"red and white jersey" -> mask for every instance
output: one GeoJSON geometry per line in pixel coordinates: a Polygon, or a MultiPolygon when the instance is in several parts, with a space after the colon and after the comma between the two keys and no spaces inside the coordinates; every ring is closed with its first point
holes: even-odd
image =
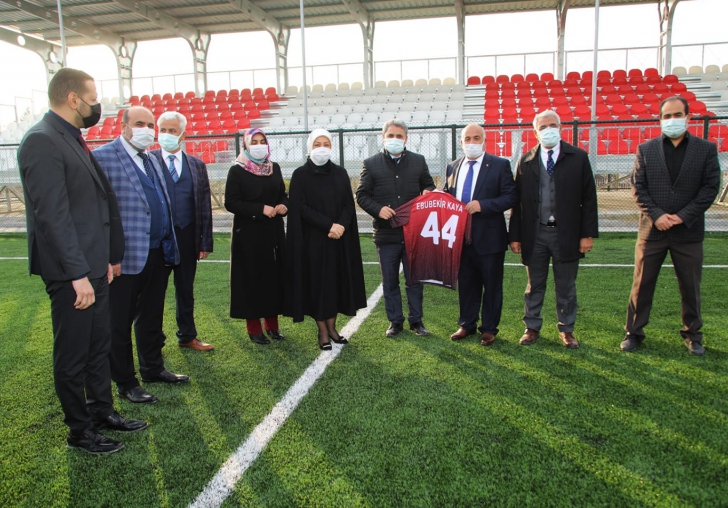
{"type": "Polygon", "coordinates": [[[390,221],[393,227],[403,226],[405,245],[411,280],[456,289],[461,255],[469,216],[464,204],[448,193],[440,191],[434,191],[409,201],[395,210],[396,214],[390,221]]]}

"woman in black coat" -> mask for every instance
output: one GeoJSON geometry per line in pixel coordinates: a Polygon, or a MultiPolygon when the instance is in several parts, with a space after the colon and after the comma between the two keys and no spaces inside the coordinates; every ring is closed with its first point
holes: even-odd
{"type": "Polygon", "coordinates": [[[288,219],[287,248],[288,255],[287,296],[287,314],[293,317],[294,322],[303,321],[304,314],[312,317],[318,324],[318,345],[323,350],[332,350],[330,340],[341,344],[349,342],[336,331],[336,321],[338,313],[354,316],[357,310],[366,306],[366,301],[361,254],[354,201],[350,181],[346,170],[330,161],[331,147],[331,136],[325,129],[315,129],[308,138],[309,158],[305,164],[294,171],[290,185],[290,211],[288,219]]]}
{"type": "Polygon", "coordinates": [[[243,149],[228,173],[225,191],[225,208],[234,214],[231,245],[230,276],[230,317],[246,320],[247,330],[251,340],[259,344],[267,344],[271,342],[264,334],[259,319],[264,318],[266,335],[279,341],[284,338],[279,329],[278,315],[282,313],[284,301],[285,238],[283,218],[287,213],[288,201],[279,164],[270,161],[270,150],[264,133],[259,129],[253,129],[246,132],[243,138],[243,149]]]}

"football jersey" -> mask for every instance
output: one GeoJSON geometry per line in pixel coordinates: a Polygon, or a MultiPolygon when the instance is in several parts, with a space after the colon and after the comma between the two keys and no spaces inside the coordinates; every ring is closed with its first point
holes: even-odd
{"type": "Polygon", "coordinates": [[[461,254],[469,221],[469,215],[463,203],[448,193],[440,191],[433,191],[409,201],[395,210],[396,215],[389,220],[393,227],[403,227],[405,245],[411,280],[426,283],[443,286],[452,289],[456,289],[461,254]]]}

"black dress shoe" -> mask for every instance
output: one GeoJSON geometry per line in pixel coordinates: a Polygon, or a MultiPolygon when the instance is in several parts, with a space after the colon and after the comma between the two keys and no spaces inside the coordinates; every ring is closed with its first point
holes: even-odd
{"type": "Polygon", "coordinates": [[[146,421],[138,420],[132,420],[123,418],[116,410],[112,414],[101,420],[95,420],[95,426],[97,430],[106,429],[124,432],[135,432],[147,428],[148,425],[146,421]]]}
{"type": "Polygon", "coordinates": [[[155,403],[158,401],[157,397],[149,393],[143,388],[140,386],[136,386],[128,390],[119,389],[119,395],[125,398],[133,403],[155,403]]]}
{"type": "Polygon", "coordinates": [[[684,342],[686,346],[689,350],[692,355],[701,356],[705,355],[705,350],[701,342],[696,341],[686,338],[684,342]]]}
{"type": "Polygon", "coordinates": [[[403,329],[403,324],[399,323],[390,323],[390,325],[386,331],[386,337],[393,338],[391,337],[396,337],[403,329]]]}
{"type": "Polygon", "coordinates": [[[151,378],[143,379],[143,381],[149,383],[160,382],[170,384],[176,384],[185,383],[189,382],[189,376],[177,374],[170,372],[165,369],[161,371],[158,375],[151,378]]]}
{"type": "Polygon", "coordinates": [[[272,339],[277,340],[282,340],[284,339],[284,335],[279,331],[281,330],[273,330],[275,331],[270,330],[266,330],[266,334],[272,339]]]}
{"type": "Polygon", "coordinates": [[[111,439],[98,433],[91,429],[88,429],[77,435],[72,433],[67,436],[67,447],[73,449],[78,449],[91,454],[109,454],[114,453],[124,448],[123,443],[111,439]]]}
{"type": "Polygon", "coordinates": [[[348,344],[349,341],[343,336],[339,335],[339,337],[337,338],[332,337],[334,336],[329,335],[330,340],[338,344],[348,344]]]}
{"type": "Polygon", "coordinates": [[[266,344],[270,344],[270,340],[266,338],[263,334],[249,334],[250,339],[255,343],[264,345],[266,344]]]}
{"type": "Polygon", "coordinates": [[[621,343],[620,347],[621,351],[629,352],[634,351],[641,346],[643,338],[631,334],[627,334],[624,339],[621,343]]]}
{"type": "Polygon", "coordinates": [[[414,323],[410,323],[410,330],[414,331],[416,335],[421,336],[429,336],[430,332],[425,328],[423,323],[420,321],[421,322],[414,323]]]}

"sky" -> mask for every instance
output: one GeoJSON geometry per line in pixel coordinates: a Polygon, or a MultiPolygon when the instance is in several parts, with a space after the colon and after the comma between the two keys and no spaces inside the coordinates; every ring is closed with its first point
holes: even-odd
{"type": "MultiPolygon", "coordinates": [[[[553,71],[552,57],[536,54],[540,52],[554,52],[557,48],[555,10],[471,16],[466,16],[465,41],[468,75],[505,74],[553,71]],[[497,59],[482,55],[517,54],[497,59]]],[[[456,21],[455,17],[376,23],[374,45],[375,76],[377,80],[414,79],[421,77],[456,77],[457,35],[456,21]]],[[[207,59],[209,89],[275,86],[275,64],[273,40],[267,32],[213,35],[207,59]]],[[[700,65],[728,63],[728,38],[724,23],[728,16],[728,0],[684,0],[678,4],[673,29],[673,45],[725,44],[707,48],[703,58],[702,46],[674,49],[672,65],[700,65]]],[[[305,29],[307,84],[362,81],[363,42],[360,27],[354,24],[305,29]]],[[[192,52],[187,42],[180,38],[139,43],[133,66],[135,94],[189,90],[194,88],[192,80],[192,52]]],[[[0,79],[0,129],[15,117],[16,113],[30,107],[39,112],[45,108],[46,79],[42,59],[24,49],[0,41],[0,53],[7,69],[13,69],[13,79],[0,79]]],[[[653,47],[659,45],[659,20],[657,4],[604,7],[600,8],[599,43],[601,49],[653,47]]],[[[568,11],[566,30],[567,71],[591,69],[594,38],[594,7],[568,11]]],[[[118,95],[116,63],[112,51],[104,46],[69,47],[67,65],[87,71],[96,79],[100,94],[109,98],[118,95]]],[[[599,68],[609,69],[656,66],[655,49],[629,51],[613,51],[601,53],[599,68]]],[[[301,30],[291,30],[288,54],[290,84],[301,84],[301,30]]]]}

